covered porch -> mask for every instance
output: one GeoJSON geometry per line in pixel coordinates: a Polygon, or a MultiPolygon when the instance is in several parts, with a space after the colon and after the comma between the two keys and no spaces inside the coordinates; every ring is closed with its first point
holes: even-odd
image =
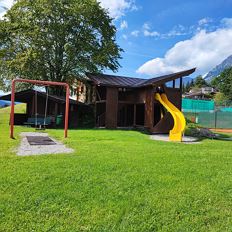
{"type": "MultiPolygon", "coordinates": [[[[14,125],[34,125],[33,121],[36,117],[39,123],[45,123],[49,127],[63,127],[64,122],[65,104],[65,97],[61,97],[52,95],[48,95],[44,92],[37,91],[29,89],[31,90],[20,91],[15,93],[15,101],[26,104],[26,109],[24,113],[18,114],[16,113],[14,117],[14,125]],[[46,106],[47,103],[47,108],[46,106]]],[[[78,127],[78,115],[77,113],[78,107],[85,107],[85,104],[77,102],[77,101],[70,99],[69,127],[78,127]]],[[[3,96],[0,97],[1,100],[6,100],[10,101],[11,97],[11,94],[3,96]]]]}

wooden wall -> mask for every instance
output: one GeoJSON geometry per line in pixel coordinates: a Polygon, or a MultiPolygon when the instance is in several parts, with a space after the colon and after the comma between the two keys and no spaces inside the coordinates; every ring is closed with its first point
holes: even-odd
{"type": "MultiPolygon", "coordinates": [[[[151,87],[138,89],[132,89],[120,90],[116,87],[106,87],[106,100],[100,101],[101,102],[105,102],[106,107],[105,112],[105,127],[111,129],[117,128],[118,124],[118,116],[119,104],[123,105],[124,104],[130,104],[134,105],[134,116],[136,113],[136,104],[145,104],[144,121],[144,127],[148,129],[151,133],[154,131],[160,133],[164,133],[168,131],[172,128],[173,124],[173,120],[170,114],[168,113],[155,129],[154,124],[154,110],[155,112],[154,104],[155,100],[154,97],[155,91],[155,87],[151,87]]],[[[181,90],[178,88],[170,88],[164,87],[164,90],[168,97],[171,102],[177,107],[181,110],[181,90]]],[[[98,91],[101,92],[100,88],[98,88],[98,91]]],[[[135,116],[134,117],[134,126],[135,124],[135,116]]]]}
{"type": "Polygon", "coordinates": [[[109,87],[107,88],[106,99],[106,123],[104,124],[107,126],[105,127],[110,129],[117,128],[117,123],[118,105],[118,88],[109,87]]]}
{"type": "Polygon", "coordinates": [[[167,88],[166,86],[165,91],[169,100],[179,109],[181,109],[182,95],[181,90],[178,88],[167,88]]]}
{"type": "Polygon", "coordinates": [[[147,88],[146,91],[146,95],[145,112],[145,127],[149,129],[151,129],[153,126],[153,117],[154,119],[153,115],[154,111],[153,112],[154,104],[154,92],[153,88],[147,88]]]}

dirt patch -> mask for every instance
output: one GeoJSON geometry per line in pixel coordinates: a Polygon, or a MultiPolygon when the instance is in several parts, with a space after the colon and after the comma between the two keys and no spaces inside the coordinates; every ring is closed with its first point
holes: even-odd
{"type": "Polygon", "coordinates": [[[232,133],[232,129],[209,129],[214,132],[228,133],[232,133]]]}

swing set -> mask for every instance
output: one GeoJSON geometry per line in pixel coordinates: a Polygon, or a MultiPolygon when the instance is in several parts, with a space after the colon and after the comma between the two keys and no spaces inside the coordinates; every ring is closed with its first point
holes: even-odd
{"type": "MultiPolygon", "coordinates": [[[[69,86],[67,83],[61,82],[41,81],[37,80],[21,79],[14,79],[12,82],[11,100],[11,104],[10,123],[10,138],[14,139],[14,115],[15,95],[15,87],[17,82],[24,83],[29,83],[34,85],[47,87],[50,86],[63,86],[66,90],[66,97],[65,114],[64,133],[64,137],[67,138],[68,134],[68,128],[69,108],[69,86]]],[[[44,115],[43,122],[38,118],[37,107],[37,91],[35,91],[35,119],[33,123],[35,126],[36,129],[38,125],[40,130],[41,129],[43,124],[44,129],[47,124],[47,118],[48,98],[49,96],[48,91],[48,87],[46,90],[46,97],[45,110],[44,115]]]]}
{"type": "Polygon", "coordinates": [[[32,117],[28,118],[27,122],[23,123],[26,125],[34,125],[36,130],[45,130],[47,125],[50,125],[51,121],[49,117],[47,118],[48,99],[49,98],[48,89],[47,87],[46,92],[46,98],[44,114],[43,118],[41,117],[39,117],[38,110],[38,104],[37,95],[38,91],[35,91],[34,100],[34,117],[32,117]]]}

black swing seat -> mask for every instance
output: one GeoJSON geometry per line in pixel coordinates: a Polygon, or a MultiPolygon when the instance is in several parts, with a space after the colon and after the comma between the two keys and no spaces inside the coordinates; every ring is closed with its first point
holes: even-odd
{"type": "Polygon", "coordinates": [[[41,126],[45,125],[46,126],[51,125],[51,117],[46,117],[45,119],[40,117],[37,118],[37,124],[36,122],[36,118],[34,117],[30,117],[26,120],[28,121],[23,124],[26,125],[36,126],[35,125],[41,126]]]}

